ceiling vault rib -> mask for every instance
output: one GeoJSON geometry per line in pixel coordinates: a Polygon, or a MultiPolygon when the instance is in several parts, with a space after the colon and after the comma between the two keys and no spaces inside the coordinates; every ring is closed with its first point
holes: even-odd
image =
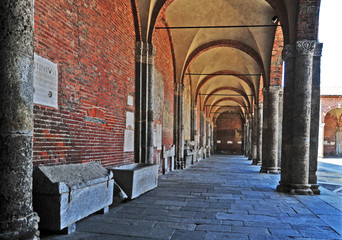
{"type": "Polygon", "coordinates": [[[216,74],[212,74],[198,73],[187,73],[184,75],[193,76],[200,76],[204,75],[215,76],[259,76],[263,75],[261,73],[251,74],[222,74],[224,73],[220,74],[221,73],[216,74]]]}
{"type": "Polygon", "coordinates": [[[180,29],[178,30],[185,29],[215,29],[234,28],[265,28],[283,26],[281,25],[221,25],[217,26],[174,26],[158,27],[154,28],[157,30],[170,29],[180,29]]]}
{"type": "MultiPolygon", "coordinates": [[[[199,95],[203,95],[216,96],[244,96],[240,94],[197,94],[199,95]]],[[[255,96],[253,95],[244,95],[247,96],[255,96]]]]}

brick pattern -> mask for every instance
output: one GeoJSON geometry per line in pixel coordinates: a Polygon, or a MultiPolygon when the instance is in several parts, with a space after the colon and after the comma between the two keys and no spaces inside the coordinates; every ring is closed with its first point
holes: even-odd
{"type": "Polygon", "coordinates": [[[297,26],[297,40],[316,40],[318,37],[319,14],[319,9],[321,0],[300,0],[298,13],[297,26]]]}
{"type": "Polygon", "coordinates": [[[243,124],[241,118],[236,114],[227,113],[223,113],[218,117],[216,122],[217,124],[217,141],[221,141],[216,143],[217,147],[217,151],[220,152],[232,154],[241,154],[242,141],[243,133],[243,124]]]}
{"type": "MultiPolygon", "coordinates": [[[[160,119],[156,119],[156,121],[160,121],[160,123],[163,123],[162,144],[168,148],[173,145],[173,128],[174,106],[174,60],[173,53],[172,38],[169,31],[156,31],[153,36],[153,44],[156,49],[155,66],[156,70],[163,76],[164,84],[164,100],[163,109],[161,109],[162,113],[160,115],[163,117],[160,119]]],[[[157,22],[157,26],[167,26],[166,20],[160,17],[157,22]]],[[[155,91],[160,91],[160,89],[155,89],[155,91]]]]}
{"type": "Polygon", "coordinates": [[[338,108],[342,108],[342,96],[321,96],[321,123],[323,123],[325,122],[325,118],[328,112],[333,109],[338,108]]]}
{"type": "Polygon", "coordinates": [[[271,60],[270,73],[270,81],[269,85],[274,86],[281,86],[282,84],[282,77],[283,67],[282,52],[284,44],[284,39],[282,29],[279,25],[276,30],[273,44],[271,60]]]}
{"type": "Polygon", "coordinates": [[[133,152],[123,153],[124,131],[126,124],[126,111],[134,112],[134,107],[126,105],[128,95],[134,96],[135,31],[131,5],[129,1],[120,0],[116,1],[102,0],[57,1],[35,0],[35,53],[58,64],[59,83],[58,102],[60,108],[56,109],[39,105],[34,105],[34,164],[47,163],[100,161],[104,165],[122,164],[126,162],[133,162],[133,152]]]}

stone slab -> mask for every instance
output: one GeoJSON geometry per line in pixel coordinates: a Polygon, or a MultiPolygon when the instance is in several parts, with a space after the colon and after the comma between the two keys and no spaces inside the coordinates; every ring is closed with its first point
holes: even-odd
{"type": "Polygon", "coordinates": [[[107,169],[114,173],[114,177],[115,181],[123,190],[127,195],[130,200],[136,198],[142,194],[147,192],[157,187],[158,179],[158,170],[159,166],[152,164],[140,164],[134,163],[136,164],[130,164],[117,167],[108,167],[107,169]]]}

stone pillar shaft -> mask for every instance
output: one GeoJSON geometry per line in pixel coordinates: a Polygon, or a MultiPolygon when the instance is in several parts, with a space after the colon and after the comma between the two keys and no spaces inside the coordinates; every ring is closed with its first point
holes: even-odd
{"type": "Polygon", "coordinates": [[[261,165],[262,163],[262,136],[263,116],[263,105],[261,102],[258,107],[258,127],[257,132],[258,130],[257,149],[257,160],[256,165],[261,165]]]}
{"type": "Polygon", "coordinates": [[[263,90],[263,109],[262,134],[262,165],[266,166],[267,164],[268,153],[267,149],[268,145],[268,116],[269,118],[268,111],[268,89],[264,87],[263,90]]]}
{"type": "Polygon", "coordinates": [[[253,129],[252,142],[252,158],[253,162],[252,163],[253,165],[257,165],[257,151],[258,135],[258,106],[256,103],[254,106],[253,129]]]}
{"type": "Polygon", "coordinates": [[[147,114],[148,128],[147,134],[148,142],[148,152],[147,157],[148,157],[146,162],[149,164],[153,164],[154,162],[153,157],[154,159],[154,64],[155,50],[152,44],[149,44],[148,47],[148,91],[148,96],[147,100],[148,104],[147,114]]]}
{"type": "Polygon", "coordinates": [[[284,84],[283,107],[282,140],[281,163],[281,177],[280,184],[276,189],[281,192],[286,191],[289,180],[290,165],[292,157],[292,136],[293,114],[293,110],[294,102],[293,95],[294,87],[295,65],[295,49],[294,45],[289,44],[284,46],[283,53],[283,58],[285,62],[285,79],[284,84]]]}
{"type": "Polygon", "coordinates": [[[318,189],[316,172],[317,170],[318,148],[319,137],[320,119],[320,74],[321,56],[323,44],[316,44],[313,61],[313,68],[312,91],[311,115],[310,139],[310,156],[309,179],[309,183],[314,194],[320,194],[320,190],[318,189]]]}
{"type": "Polygon", "coordinates": [[[297,41],[296,46],[295,74],[294,95],[294,101],[296,104],[294,105],[293,124],[292,160],[291,165],[292,168],[290,182],[290,192],[300,194],[312,194],[309,183],[309,168],[310,146],[310,134],[311,112],[312,78],[313,54],[316,41],[297,41]]]}
{"type": "Polygon", "coordinates": [[[268,93],[268,120],[267,133],[266,158],[264,157],[262,161],[262,167],[260,171],[262,173],[271,173],[275,174],[279,173],[278,168],[278,151],[279,143],[278,145],[279,135],[278,137],[279,128],[278,124],[279,120],[279,96],[280,86],[269,86],[268,93]]]}
{"type": "Polygon", "coordinates": [[[32,211],[32,169],[33,113],[33,5],[33,0],[6,0],[1,3],[0,14],[0,19],[2,29],[0,33],[0,117],[1,121],[0,130],[0,145],[1,147],[0,156],[0,239],[38,239],[38,215],[32,211]]]}
{"type": "MultiPolygon", "coordinates": [[[[292,69],[294,74],[290,76],[293,77],[293,81],[290,81],[293,90],[289,96],[283,96],[288,101],[284,101],[284,117],[286,113],[285,106],[292,104],[293,108],[288,110],[292,110],[292,120],[289,119],[292,123],[291,129],[287,129],[283,128],[283,131],[291,130],[292,134],[291,136],[292,142],[290,143],[288,135],[284,134],[283,139],[283,157],[285,152],[290,151],[292,154],[289,159],[286,159],[287,164],[283,164],[286,169],[278,187],[278,191],[289,192],[293,194],[313,194],[309,182],[310,154],[311,117],[313,69],[313,57],[316,44],[316,40],[302,40],[296,42],[295,53],[295,61],[292,69]]],[[[283,126],[287,128],[285,118],[283,126]]],[[[289,69],[286,69],[286,74],[289,69]]],[[[281,160],[284,162],[285,158],[281,160]]],[[[289,157],[288,153],[286,157],[289,157]]]]}
{"type": "Polygon", "coordinates": [[[143,65],[142,67],[143,61],[143,42],[136,42],[136,60],[135,77],[136,75],[135,84],[135,134],[134,132],[135,138],[135,145],[134,149],[135,157],[135,162],[137,163],[141,163],[142,161],[142,118],[142,83],[142,71],[143,65]]]}

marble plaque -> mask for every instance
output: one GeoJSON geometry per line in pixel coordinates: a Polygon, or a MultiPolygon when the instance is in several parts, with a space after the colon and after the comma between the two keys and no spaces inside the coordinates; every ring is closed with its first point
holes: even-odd
{"type": "Polygon", "coordinates": [[[132,112],[126,112],[126,129],[134,129],[134,113],[132,112]]]}
{"type": "Polygon", "coordinates": [[[162,126],[161,124],[157,124],[156,127],[156,134],[155,138],[157,150],[161,150],[162,148],[162,126]]]}
{"type": "Polygon", "coordinates": [[[33,83],[34,91],[34,103],[51,107],[58,108],[58,68],[56,63],[54,63],[47,59],[43,58],[36,54],[34,56],[34,79],[33,83]]]}
{"type": "Polygon", "coordinates": [[[133,97],[132,96],[128,96],[127,104],[130,106],[133,106],[133,97]]]}
{"type": "Polygon", "coordinates": [[[126,129],[124,131],[124,152],[133,152],[134,150],[134,130],[126,129]]]}

